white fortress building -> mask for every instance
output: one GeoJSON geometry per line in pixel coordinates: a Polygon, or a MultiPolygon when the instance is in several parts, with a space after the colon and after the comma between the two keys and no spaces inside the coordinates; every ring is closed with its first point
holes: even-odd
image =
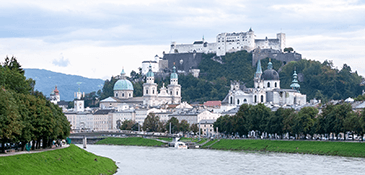
{"type": "Polygon", "coordinates": [[[224,56],[226,53],[240,51],[242,50],[251,51],[257,48],[266,49],[271,49],[276,50],[283,51],[286,45],[286,38],[285,33],[277,33],[277,38],[271,39],[266,38],[264,39],[256,39],[256,35],[255,35],[253,30],[250,28],[248,32],[230,33],[222,33],[217,35],[215,43],[209,43],[204,41],[204,37],[202,41],[196,41],[192,44],[176,44],[176,42],[172,42],[169,53],[194,53],[192,52],[201,53],[216,53],[217,56],[224,56]]]}
{"type": "Polygon", "coordinates": [[[154,60],[144,61],[142,63],[142,74],[145,75],[147,74],[150,68],[151,65],[152,72],[159,72],[159,58],[157,54],[154,58],[154,60]]]}

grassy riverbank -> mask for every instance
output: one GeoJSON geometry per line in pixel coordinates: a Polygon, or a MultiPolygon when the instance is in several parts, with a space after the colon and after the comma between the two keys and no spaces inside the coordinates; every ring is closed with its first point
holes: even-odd
{"type": "Polygon", "coordinates": [[[82,149],[74,145],[69,145],[71,146],[67,148],[54,150],[37,153],[0,157],[0,174],[79,174],[113,174],[116,172],[117,168],[114,161],[108,158],[97,156],[82,149]]]}
{"type": "Polygon", "coordinates": [[[323,155],[330,155],[352,157],[365,157],[365,143],[339,142],[334,142],[312,141],[283,141],[261,140],[235,140],[221,139],[220,141],[214,144],[210,147],[211,149],[228,150],[241,150],[264,151],[276,152],[295,153],[316,154],[323,155]]]}
{"type": "Polygon", "coordinates": [[[135,137],[121,138],[108,137],[108,138],[101,140],[94,144],[106,144],[119,145],[123,145],[140,146],[165,146],[166,144],[162,142],[157,141],[152,139],[148,139],[139,137],[135,137]]]}

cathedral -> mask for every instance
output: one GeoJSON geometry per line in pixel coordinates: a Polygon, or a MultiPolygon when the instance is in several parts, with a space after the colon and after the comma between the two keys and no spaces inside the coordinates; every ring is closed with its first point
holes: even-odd
{"type": "Polygon", "coordinates": [[[150,65],[149,70],[146,75],[146,81],[143,85],[143,97],[133,97],[133,93],[134,89],[133,85],[130,81],[126,79],[124,69],[123,69],[118,81],[114,85],[113,89],[114,93],[114,97],[110,97],[101,101],[100,104],[100,108],[104,109],[109,108],[113,108],[119,110],[127,109],[131,106],[142,105],[148,107],[153,106],[157,106],[169,104],[181,104],[181,85],[178,84],[178,75],[176,72],[176,68],[174,65],[170,78],[170,83],[166,88],[164,84],[158,91],[158,85],[154,81],[154,74],[150,65]]]}
{"type": "Polygon", "coordinates": [[[289,86],[293,89],[280,89],[280,82],[279,73],[273,69],[271,61],[268,64],[268,68],[263,73],[262,71],[260,59],[257,64],[256,72],[254,78],[254,88],[246,88],[244,84],[239,81],[231,81],[231,87],[228,94],[222,102],[222,104],[233,106],[239,106],[243,104],[251,104],[264,103],[268,104],[281,106],[288,105],[302,105],[306,104],[306,95],[299,93],[300,86],[298,83],[296,71],[294,71],[292,84],[289,86]]]}

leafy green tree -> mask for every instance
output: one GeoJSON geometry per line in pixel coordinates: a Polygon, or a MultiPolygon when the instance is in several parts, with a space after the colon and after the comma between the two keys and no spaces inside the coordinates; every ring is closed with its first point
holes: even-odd
{"type": "Polygon", "coordinates": [[[190,127],[190,131],[192,131],[195,135],[199,130],[199,129],[197,124],[192,124],[190,127]]]}
{"type": "Polygon", "coordinates": [[[144,131],[153,132],[157,132],[158,130],[159,121],[159,117],[152,113],[150,113],[145,119],[143,125],[143,129],[144,131]]]}
{"type": "Polygon", "coordinates": [[[21,120],[21,116],[18,111],[18,107],[16,103],[16,101],[13,97],[11,92],[0,86],[0,139],[2,143],[2,148],[3,148],[2,152],[4,152],[5,145],[4,144],[12,140],[17,139],[16,136],[19,136],[24,126],[22,124],[21,120]]]}
{"type": "Polygon", "coordinates": [[[179,122],[177,118],[173,117],[171,117],[167,122],[165,126],[166,129],[169,133],[169,126],[171,122],[171,133],[176,133],[180,131],[179,128],[179,122]]]}
{"type": "Polygon", "coordinates": [[[179,130],[183,132],[184,134],[189,131],[189,126],[190,126],[188,122],[186,120],[182,120],[179,124],[179,130]]]}
{"type": "Polygon", "coordinates": [[[135,122],[131,120],[124,120],[121,125],[120,128],[122,130],[132,130],[132,128],[135,124],[135,122]]]}

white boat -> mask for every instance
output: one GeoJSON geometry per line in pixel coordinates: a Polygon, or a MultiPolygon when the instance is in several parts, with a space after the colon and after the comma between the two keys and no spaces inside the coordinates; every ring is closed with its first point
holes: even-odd
{"type": "Polygon", "coordinates": [[[187,149],[187,147],[185,143],[183,142],[177,141],[176,143],[175,141],[174,147],[178,149],[187,149]]]}

